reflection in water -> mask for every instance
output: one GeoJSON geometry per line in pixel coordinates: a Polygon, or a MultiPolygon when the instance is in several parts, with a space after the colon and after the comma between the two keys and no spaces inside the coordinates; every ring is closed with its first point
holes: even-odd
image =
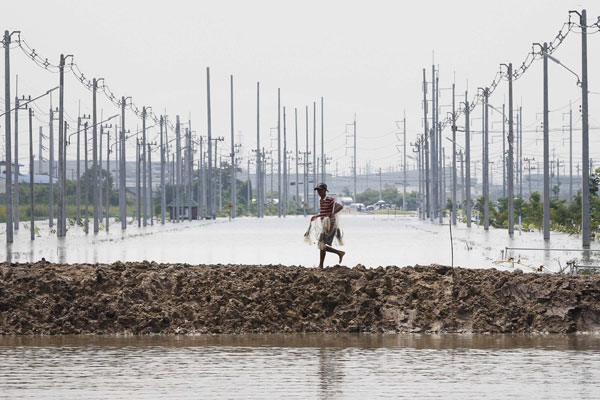
{"type": "Polygon", "coordinates": [[[343,375],[340,364],[336,362],[336,348],[326,348],[322,347],[318,349],[319,369],[319,375],[320,381],[319,385],[320,391],[320,398],[325,399],[329,399],[341,393],[340,387],[343,380],[343,375]]]}
{"type": "Polygon", "coordinates": [[[317,334],[259,334],[183,335],[170,335],[120,336],[102,335],[18,336],[0,336],[0,347],[87,347],[92,346],[117,348],[141,348],[162,347],[169,348],[196,347],[283,348],[345,349],[349,348],[366,349],[374,349],[413,348],[417,350],[450,350],[463,349],[498,350],[531,349],[571,351],[600,350],[600,335],[582,334],[562,335],[558,334],[538,335],[505,334],[501,335],[491,334],[480,335],[474,334],[361,334],[344,333],[335,334],[321,333],[317,334]]]}
{"type": "Polygon", "coordinates": [[[13,256],[12,243],[5,243],[5,247],[6,261],[9,262],[13,262],[13,256]]]}
{"type": "Polygon", "coordinates": [[[57,237],[57,245],[56,249],[57,255],[57,259],[59,263],[66,263],[67,261],[67,249],[68,241],[67,237],[57,237]]]}
{"type": "Polygon", "coordinates": [[[0,395],[12,399],[35,398],[283,398],[371,398],[392,397],[425,398],[429,397],[462,398],[597,398],[600,391],[600,335],[426,335],[299,334],[285,335],[124,336],[0,337],[0,395]]]}

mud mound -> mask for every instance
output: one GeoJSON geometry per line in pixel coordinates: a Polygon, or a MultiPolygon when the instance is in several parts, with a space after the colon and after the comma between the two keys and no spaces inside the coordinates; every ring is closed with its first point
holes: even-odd
{"type": "Polygon", "coordinates": [[[443,266],[388,267],[375,269],[336,267],[323,270],[285,266],[203,265],[140,263],[117,263],[110,265],[63,265],[40,262],[33,264],[0,264],[0,334],[163,333],[400,332],[566,332],[600,330],[600,276],[575,276],[511,273],[494,270],[450,268],[443,266]]]}

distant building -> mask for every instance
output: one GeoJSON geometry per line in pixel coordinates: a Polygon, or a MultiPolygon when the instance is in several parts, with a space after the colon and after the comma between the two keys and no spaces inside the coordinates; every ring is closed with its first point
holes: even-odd
{"type": "MultiPolygon", "coordinates": [[[[0,161],[0,193],[6,193],[6,161],[0,161]]],[[[34,174],[34,184],[49,184],[50,180],[49,176],[44,174],[34,174]]],[[[19,184],[30,184],[30,178],[29,174],[19,174],[18,179],[19,184]]],[[[13,175],[16,164],[12,163],[13,175]]],[[[53,182],[57,183],[57,179],[53,177],[53,182]]],[[[23,164],[19,164],[19,167],[23,167],[23,164]]]]}

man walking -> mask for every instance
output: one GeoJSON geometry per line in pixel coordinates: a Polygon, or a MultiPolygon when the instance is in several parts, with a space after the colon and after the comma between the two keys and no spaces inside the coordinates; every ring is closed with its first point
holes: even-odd
{"type": "Polygon", "coordinates": [[[334,238],[336,234],[341,235],[338,229],[336,221],[336,214],[343,209],[343,204],[337,203],[333,197],[327,195],[327,185],[324,183],[320,183],[313,189],[316,190],[320,198],[320,209],[319,214],[312,216],[311,221],[313,221],[319,217],[323,220],[325,217],[329,217],[330,222],[328,231],[323,230],[319,238],[320,260],[319,268],[323,268],[326,252],[330,252],[338,255],[340,264],[346,252],[331,247],[334,238]]]}

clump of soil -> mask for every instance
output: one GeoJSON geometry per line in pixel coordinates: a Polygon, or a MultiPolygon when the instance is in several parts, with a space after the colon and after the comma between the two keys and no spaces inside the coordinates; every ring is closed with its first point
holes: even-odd
{"type": "Polygon", "coordinates": [[[141,263],[87,264],[60,265],[43,262],[27,264],[0,264],[0,334],[54,334],[243,333],[320,332],[555,332],[600,331],[600,276],[576,276],[512,273],[489,269],[462,269],[436,265],[399,268],[394,266],[368,269],[361,265],[351,268],[338,266],[322,270],[295,266],[202,265],[141,263]]]}

